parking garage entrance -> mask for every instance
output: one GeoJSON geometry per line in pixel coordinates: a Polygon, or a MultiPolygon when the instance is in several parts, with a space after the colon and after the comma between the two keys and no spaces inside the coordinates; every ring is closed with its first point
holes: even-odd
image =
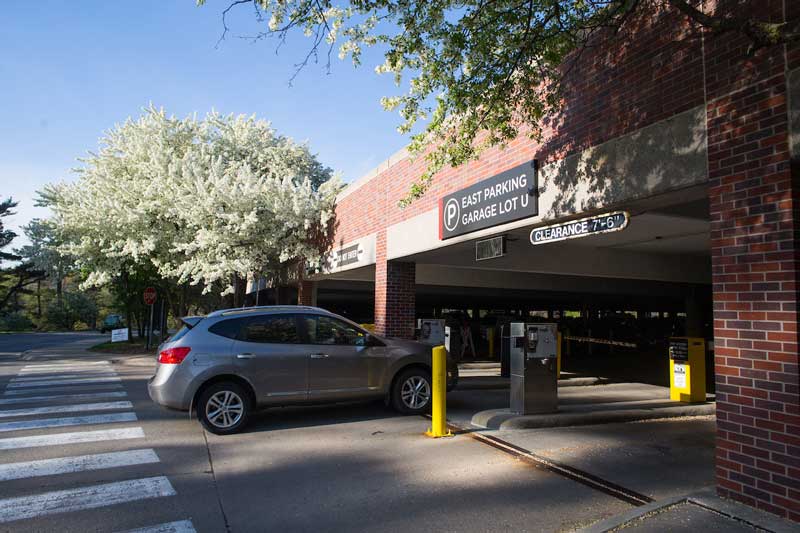
{"type": "MultiPolygon", "coordinates": [[[[492,259],[476,260],[476,244],[486,239],[471,239],[402,258],[402,263],[414,263],[414,338],[427,340],[431,322],[449,330],[450,355],[462,363],[501,363],[502,330],[511,322],[556,322],[562,335],[562,372],[669,386],[667,351],[670,337],[701,337],[709,340],[707,390],[713,391],[713,329],[711,297],[708,206],[703,191],[686,191],[626,207],[630,222],[623,231],[588,235],[580,238],[533,245],[530,235],[537,227],[523,227],[487,237],[502,239],[502,252],[492,259]]],[[[325,276],[315,282],[316,304],[367,326],[375,323],[375,265],[368,265],[325,276]]]]}

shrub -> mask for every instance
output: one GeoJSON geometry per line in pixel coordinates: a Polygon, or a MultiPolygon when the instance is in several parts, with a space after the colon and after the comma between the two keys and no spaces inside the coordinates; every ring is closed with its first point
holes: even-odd
{"type": "Polygon", "coordinates": [[[97,308],[94,302],[83,293],[64,293],[62,304],[59,306],[57,302],[51,302],[48,306],[45,312],[45,321],[41,329],[59,329],[74,330],[77,324],[83,322],[85,329],[89,328],[88,324],[95,324],[97,316],[97,308]]]}
{"type": "Polygon", "coordinates": [[[33,329],[36,325],[27,316],[19,312],[13,312],[2,316],[0,316],[0,330],[11,331],[20,331],[33,329]]]}

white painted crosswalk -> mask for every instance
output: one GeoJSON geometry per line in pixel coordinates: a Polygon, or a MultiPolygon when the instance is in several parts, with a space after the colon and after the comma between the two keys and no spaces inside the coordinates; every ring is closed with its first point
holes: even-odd
{"type": "MultiPolygon", "coordinates": [[[[58,515],[61,522],[70,513],[128,504],[139,501],[175,496],[177,492],[166,475],[154,475],[153,466],[161,463],[156,449],[141,447],[146,435],[138,423],[134,402],[130,401],[122,379],[108,361],[67,360],[25,364],[14,377],[7,378],[0,402],[0,433],[0,451],[17,452],[4,461],[4,455],[0,455],[0,487],[27,479],[47,479],[76,480],[66,474],[102,472],[103,483],[43,483],[39,486],[55,487],[60,490],[4,490],[3,494],[11,497],[0,498],[0,525],[9,523],[58,515]],[[132,472],[142,472],[133,479],[113,479],[115,471],[120,477],[130,478],[132,472]],[[81,448],[90,445],[92,453],[81,453],[81,448]],[[72,431],[60,429],[73,427],[72,431]]],[[[180,519],[148,526],[146,521],[129,533],[195,533],[192,520],[180,519]]]]}
{"type": "Polygon", "coordinates": [[[144,438],[144,431],[139,427],[130,427],[117,429],[73,432],[6,438],[0,439],[0,450],[9,450],[53,446],[62,446],[74,444],[144,438]]]}
{"type": "Polygon", "coordinates": [[[129,530],[122,533],[196,533],[194,526],[190,520],[184,520],[173,522],[129,530]]]}
{"type": "Polygon", "coordinates": [[[15,463],[0,465],[0,481],[4,481],[27,478],[121,467],[160,462],[154,450],[150,449],[143,450],[136,450],[50,459],[15,463]]]}
{"type": "Polygon", "coordinates": [[[71,394],[62,394],[33,396],[9,398],[0,398],[0,405],[9,405],[25,403],[39,403],[55,401],[71,401],[92,400],[112,398],[120,398],[127,397],[127,392],[123,391],[107,391],[105,392],[71,394]]]}
{"type": "MultiPolygon", "coordinates": [[[[112,383],[108,383],[92,384],[78,387],[74,386],[60,387],[48,387],[45,391],[49,393],[56,392],[72,392],[93,391],[111,389],[122,389],[123,387],[121,383],[116,382],[112,383]]],[[[43,390],[38,388],[26,389],[18,389],[7,390],[2,394],[5,396],[15,396],[35,394],[42,394],[43,390]]]]}
{"type": "Polygon", "coordinates": [[[108,506],[132,501],[176,495],[175,491],[167,478],[163,476],[149,478],[137,479],[43,493],[0,500],[0,523],[45,516],[58,513],[65,513],[108,506]]]}
{"type": "Polygon", "coordinates": [[[34,376],[40,374],[44,374],[72,372],[97,372],[112,371],[113,367],[109,365],[75,366],[72,365],[68,366],[58,366],[36,367],[31,367],[23,368],[19,373],[20,376],[34,376]]]}
{"type": "Polygon", "coordinates": [[[14,378],[8,381],[11,383],[23,382],[40,381],[47,379],[52,380],[87,378],[93,378],[112,377],[117,375],[113,372],[78,372],[80,373],[59,374],[49,375],[45,377],[41,376],[29,376],[14,378]]]}
{"type": "Polygon", "coordinates": [[[110,361],[91,361],[69,360],[62,360],[58,362],[45,362],[26,365],[22,367],[21,372],[32,369],[68,367],[71,366],[84,368],[85,367],[106,366],[110,365],[110,361]]]}
{"type": "Polygon", "coordinates": [[[4,418],[28,416],[33,416],[38,415],[90,411],[103,411],[119,409],[130,409],[134,406],[128,401],[117,401],[115,402],[102,402],[83,404],[62,405],[24,409],[0,410],[0,418],[4,418]]]}
{"type": "Polygon", "coordinates": [[[137,421],[136,413],[131,412],[122,413],[56,418],[42,419],[8,422],[0,423],[0,432],[18,431],[25,430],[42,429],[82,425],[89,425],[122,422],[133,422],[137,421]]]}
{"type": "Polygon", "coordinates": [[[70,379],[65,379],[61,380],[57,379],[50,379],[42,381],[22,382],[9,383],[6,388],[8,389],[17,388],[27,388],[40,387],[59,386],[79,384],[86,384],[106,382],[121,382],[121,378],[117,376],[111,376],[107,377],[90,377],[70,379]]]}

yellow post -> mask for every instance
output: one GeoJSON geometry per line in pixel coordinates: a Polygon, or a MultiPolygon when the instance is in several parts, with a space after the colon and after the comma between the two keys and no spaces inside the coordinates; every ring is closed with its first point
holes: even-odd
{"type": "Polygon", "coordinates": [[[490,327],[487,330],[487,334],[489,353],[489,358],[492,359],[494,358],[494,328],[490,327]]]}
{"type": "Polygon", "coordinates": [[[447,353],[444,346],[435,346],[432,351],[432,423],[426,435],[435,438],[452,436],[447,427],[446,416],[446,389],[447,385],[446,380],[447,353]]]}
{"type": "Polygon", "coordinates": [[[562,333],[558,331],[557,336],[557,379],[560,379],[561,368],[562,358],[562,333]]]}

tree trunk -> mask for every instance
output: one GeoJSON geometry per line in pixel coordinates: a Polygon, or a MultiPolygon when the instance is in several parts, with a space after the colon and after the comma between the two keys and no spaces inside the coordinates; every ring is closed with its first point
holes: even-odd
{"type": "Polygon", "coordinates": [[[235,275],[233,279],[233,285],[234,289],[233,296],[233,307],[243,307],[245,304],[246,289],[247,283],[245,279],[237,275],[235,275]]]}
{"type": "Polygon", "coordinates": [[[123,270],[122,274],[123,292],[125,296],[125,302],[126,324],[128,331],[128,342],[133,342],[132,329],[133,314],[132,311],[132,299],[130,294],[129,277],[127,271],[123,270]]]}
{"type": "Polygon", "coordinates": [[[41,318],[42,314],[41,297],[41,281],[40,279],[37,283],[36,295],[37,297],[37,318],[41,318]]]}
{"type": "MultiPolygon", "coordinates": [[[[61,308],[63,307],[63,280],[60,276],[56,280],[56,298],[58,307],[61,308]]],[[[127,283],[127,276],[126,278],[126,285],[127,283]]]]}

